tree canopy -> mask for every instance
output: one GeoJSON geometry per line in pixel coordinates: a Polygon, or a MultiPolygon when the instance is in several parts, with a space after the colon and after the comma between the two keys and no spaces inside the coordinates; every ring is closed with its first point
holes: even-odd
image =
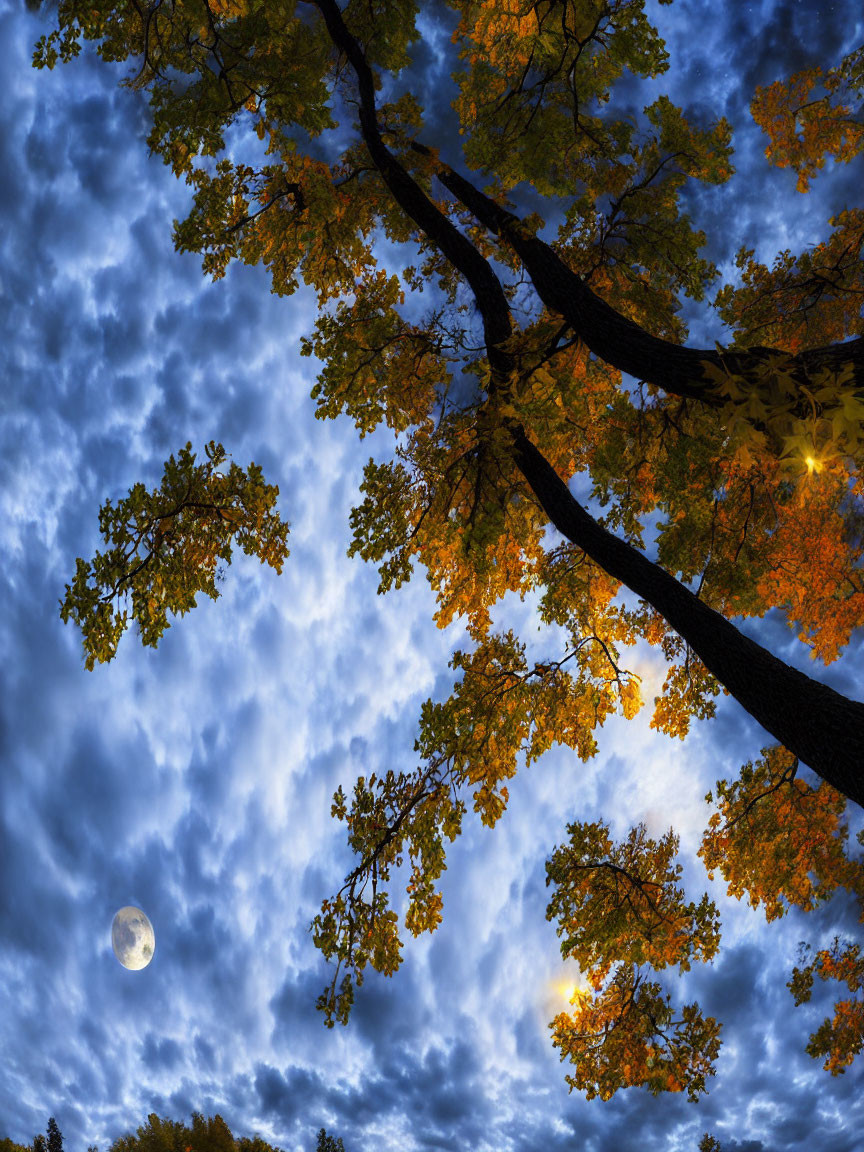
{"type": "Polygon", "coordinates": [[[29,1152],[29,1149],[25,1146],[14,1142],[7,1137],[0,1139],[0,1152],[29,1152]]]}
{"type": "Polygon", "coordinates": [[[30,1145],[22,1145],[14,1142],[7,1137],[0,1138],[0,1152],[63,1152],[63,1138],[55,1119],[52,1115],[48,1121],[46,1130],[47,1134],[39,1133],[35,1135],[30,1145]]]}
{"type": "MultiPolygon", "coordinates": [[[[282,1152],[278,1148],[266,1142],[258,1136],[248,1137],[234,1137],[221,1115],[205,1117],[201,1113],[193,1112],[190,1125],[150,1113],[146,1122],[134,1132],[117,1138],[111,1145],[109,1152],[282,1152]]],[[[342,1139],[328,1134],[322,1127],[318,1132],[315,1152],[345,1152],[342,1139]]],[[[40,1140],[44,1145],[46,1137],[38,1136],[31,1147],[19,1145],[6,1138],[0,1139],[0,1152],[31,1152],[40,1140]]],[[[62,1152],[62,1136],[52,1116],[48,1126],[48,1146],[54,1152],[62,1152]]]]}
{"type": "MultiPolygon", "coordinates": [[[[150,1114],[146,1124],[139,1127],[136,1132],[120,1137],[112,1143],[109,1152],[282,1152],[279,1148],[266,1142],[260,1137],[235,1137],[221,1115],[206,1117],[196,1112],[191,1115],[191,1125],[150,1114]]],[[[315,1152],[345,1152],[342,1139],[328,1134],[322,1127],[318,1132],[315,1152]]]]}
{"type": "MultiPolygon", "coordinates": [[[[736,282],[719,287],[712,302],[731,335],[725,347],[693,348],[678,310],[682,295],[701,302],[719,275],[680,199],[691,181],[722,185],[733,175],[731,129],[723,119],[701,125],[662,95],[635,118],[616,112],[615,86],[625,72],[651,80],[668,69],[667,50],[638,0],[450,0],[456,72],[453,110],[421,107],[410,53],[420,34],[414,0],[131,0],[59,0],[56,25],[36,46],[35,64],[52,68],[92,40],[103,60],[131,64],[125,83],[148,94],[153,118],[148,144],[192,190],[190,214],[174,226],[177,249],[197,252],[215,279],[235,260],[267,265],[276,294],[291,295],[302,281],[316,293],[320,314],[301,351],[322,364],[312,395],[322,419],[347,414],[362,436],[383,423],[395,434],[392,457],[369,462],[352,520],[352,553],[379,566],[381,593],[401,586],[420,565],[437,595],[437,623],[465,620],[471,647],[453,654],[453,693],[421,708],[414,771],[379,770],[333,799],[359,863],[314,921],[314,940],[335,970],[319,1002],[328,1024],[346,1019],[367,965],[389,975],[399,968],[402,940],[389,889],[395,867],[408,863],[406,929],[416,935],[439,925],[443,902],[436,886],[469,805],[491,826],[508,804],[507,780],[557,742],[590,759],[607,716],[633,716],[645,702],[621,652],[640,639],[657,648],[669,667],[650,724],[675,739],[714,713],[717,694],[730,693],[772,739],[735,780],[717,783],[701,856],[770,919],[845,891],[864,905],[864,870],[848,849],[847,801],[864,804],[864,706],[785,664],[732,623],[779,609],[802,644],[823,664],[837,660],[864,619],[862,465],[864,450],[864,323],[861,319],[863,211],[852,207],[829,219],[826,239],[802,253],[780,252],[770,269],[741,247],[736,282]],[[494,629],[492,609],[508,593],[535,598],[548,641],[545,659],[529,658],[524,638],[494,629]],[[574,477],[590,484],[593,511],[572,494],[574,477]]],[[[720,939],[714,903],[684,895],[674,829],[656,841],[639,825],[619,844],[597,823],[572,823],[546,866],[562,954],[577,960],[588,984],[552,1023],[553,1041],[575,1067],[571,1085],[604,1099],[628,1085],[700,1094],[718,1056],[720,1025],[694,1004],[675,1006],[654,975],[712,959],[720,939]]],[[[111,658],[130,614],[148,644],[203,591],[216,596],[215,571],[233,541],[278,569],[287,554],[286,529],[258,469],[221,471],[225,450],[214,444],[200,466],[187,446],[154,494],[138,486],[100,516],[109,551],[79,565],[61,610],[83,628],[87,663],[111,658]]],[[[767,161],[794,169],[805,193],[828,157],[846,164],[864,149],[864,130],[850,110],[864,90],[861,48],[824,70],[814,67],[754,92],[752,114],[768,135],[767,161]]],[[[796,1004],[809,998],[815,976],[845,985],[833,1016],[811,1038],[808,1050],[841,1073],[864,1044],[864,960],[856,943],[838,939],[833,948],[804,953],[789,982],[796,1004]]]]}
{"type": "Polygon", "coordinates": [[[281,1152],[257,1136],[235,1138],[221,1116],[206,1117],[196,1112],[191,1115],[191,1125],[150,1114],[146,1124],[139,1127],[135,1132],[120,1137],[111,1144],[110,1152],[281,1152]]]}

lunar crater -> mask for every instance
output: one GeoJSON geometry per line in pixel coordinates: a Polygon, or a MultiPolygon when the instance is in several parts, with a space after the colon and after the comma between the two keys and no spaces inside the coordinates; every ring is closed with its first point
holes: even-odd
{"type": "Polygon", "coordinates": [[[134,906],[125,906],[118,911],[113,920],[111,934],[113,951],[120,964],[130,970],[140,970],[146,967],[152,959],[155,948],[155,934],[150,920],[142,910],[134,906]]]}

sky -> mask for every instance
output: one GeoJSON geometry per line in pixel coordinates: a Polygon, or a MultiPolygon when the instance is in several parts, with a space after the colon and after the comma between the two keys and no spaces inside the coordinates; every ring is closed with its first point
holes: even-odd
{"type": "MultiPolygon", "coordinates": [[[[316,421],[310,395],[316,367],[298,351],[316,316],[310,293],[274,298],[263,268],[232,267],[218,284],[204,280],[197,257],[173,252],[171,221],[186,214],[187,193],[146,149],[147,107],[90,53],[51,74],[32,71],[29,58],[46,18],[0,0],[0,54],[6,75],[0,119],[0,677],[0,1135],[27,1142],[55,1115],[70,1152],[108,1145],[155,1113],[178,1120],[219,1111],[236,1135],[258,1134],[290,1152],[312,1149],[320,1126],[343,1138],[347,1152],[693,1150],[706,1130],[739,1152],[856,1152],[864,1126],[862,1063],[832,1079],[803,1050],[830,1005],[829,993],[796,1010],[786,985],[800,939],[822,941],[852,922],[842,906],[766,925],[761,914],[730,901],[693,858],[708,814],[703,794],[771,741],[732,700],[721,699],[715,720],[696,725],[682,744],[650,731],[649,714],[607,722],[591,763],[557,748],[513,781],[510,808],[494,831],[469,820],[443,875],[444,923],[433,936],[407,942],[396,978],[367,977],[348,1027],[326,1030],[313,1005],[329,974],[308,933],[309,921],[351,866],[343,829],[330,818],[331,794],[363,773],[410,768],[421,702],[448,694],[463,627],[435,628],[433,595],[420,573],[402,590],[379,598],[375,569],[347,556],[349,519],[366,459],[391,453],[390,436],[379,431],[360,443],[350,420],[316,421]],[[571,821],[604,817],[619,837],[640,820],[657,836],[673,824],[680,834],[688,894],[710,890],[719,903],[725,936],[717,961],[668,986],[724,1022],[723,1045],[709,1093],[698,1103],[630,1088],[606,1103],[570,1094],[547,1028],[573,978],[546,917],[545,861],[571,821]],[[156,484],[169,453],[217,438],[242,466],[254,460],[280,489],[280,507],[291,522],[291,555],[281,576],[238,556],[215,603],[208,600],[173,626],[155,652],[127,636],[114,663],[85,671],[78,638],[57,611],[76,558],[97,548],[97,507],[139,481],[156,484]],[[112,915],[128,904],[142,907],[155,926],[156,956],[144,971],[125,971],[110,951],[112,915]]],[[[861,168],[827,171],[802,198],[792,174],[768,168],[747,108],[753,88],[820,58],[832,63],[862,39],[864,24],[857,3],[678,1],[647,9],[666,37],[672,65],[641,102],[664,90],[697,117],[727,116],[735,128],[737,174],[727,186],[694,192],[687,209],[711,239],[707,253],[731,279],[738,247],[754,247],[761,258],[818,241],[832,212],[857,204],[861,168]]],[[[782,658],[813,672],[807,653],[779,619],[747,626],[782,658]]],[[[858,700],[864,660],[857,646],[817,676],[858,700]]],[[[424,90],[447,85],[431,27],[414,65],[424,90]]],[[[725,335],[709,305],[684,304],[694,344],[725,335]]],[[[533,628],[531,604],[505,602],[497,618],[516,628],[533,628]]],[[[628,661],[655,690],[663,674],[648,652],[628,661]]]]}

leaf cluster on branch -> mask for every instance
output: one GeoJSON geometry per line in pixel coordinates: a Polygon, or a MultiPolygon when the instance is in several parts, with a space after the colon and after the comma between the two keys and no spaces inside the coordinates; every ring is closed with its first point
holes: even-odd
{"type": "Polygon", "coordinates": [[[217,600],[220,564],[230,564],[234,544],[280,572],[286,558],[288,526],[274,509],[279,489],[264,482],[260,468],[252,463],[246,471],[235,463],[222,470],[227,458],[223,446],[211,441],[200,464],[188,444],[167,461],[160,487],[150,493],[140,482],[116,505],[109,500],[100,508],[99,529],[109,548],[88,561],[78,558],[75,575],[60,606],[63,622],[74,621],[81,629],[87,669],[112,659],[131,616],[143,644],[155,647],[170,623],[169,615],[183,615],[194,606],[199,592],[217,600]]]}

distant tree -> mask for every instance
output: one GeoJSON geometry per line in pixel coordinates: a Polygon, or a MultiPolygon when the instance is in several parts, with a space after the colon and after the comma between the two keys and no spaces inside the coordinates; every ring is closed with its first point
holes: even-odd
{"type": "Polygon", "coordinates": [[[45,1137],[43,1134],[37,1134],[34,1138],[32,1146],[32,1152],[47,1152],[45,1137]]]}
{"type": "Polygon", "coordinates": [[[63,1152],[63,1137],[53,1116],[49,1118],[47,1129],[47,1152],[63,1152]]]}
{"type": "Polygon", "coordinates": [[[698,1152],[765,1152],[765,1144],[760,1140],[746,1140],[741,1141],[734,1139],[726,1143],[721,1143],[716,1137],[706,1132],[699,1141],[698,1152]]]}
{"type": "Polygon", "coordinates": [[[29,1147],[15,1143],[7,1137],[5,1138],[0,1138],[0,1152],[32,1152],[29,1147]]]}
{"type": "MultiPolygon", "coordinates": [[[[437,624],[464,619],[469,648],[452,656],[458,678],[448,699],[422,705],[414,768],[376,771],[333,799],[358,863],[315,920],[314,941],[335,968],[319,1003],[327,1023],[346,1022],[367,966],[390,976],[402,962],[399,919],[389,900],[393,871],[407,865],[407,932],[433,931],[441,920],[440,877],[469,806],[491,827],[507,807],[509,778],[557,742],[587,760],[609,715],[634,716],[643,705],[639,676],[626,668],[620,651],[642,639],[667,663],[651,726],[678,739],[727,691],[776,741],[732,781],[719,782],[703,849],[704,861],[771,918],[845,890],[864,904],[864,869],[847,852],[846,799],[864,805],[864,705],[784,663],[732,622],[777,610],[816,658],[833,662],[864,623],[864,210],[855,207],[830,218],[825,240],[796,255],[780,252],[770,270],[740,248],[735,279],[713,301],[732,338],[729,347],[694,348],[678,313],[684,295],[699,302],[718,274],[679,199],[688,181],[722,185],[733,174],[730,124],[695,124],[666,96],[653,97],[638,121],[611,100],[620,76],[653,80],[667,69],[668,53],[641,0],[449,0],[461,157],[449,141],[425,138],[451,111],[434,105],[426,121],[408,67],[421,6],[411,0],[181,0],[151,4],[65,0],[34,54],[38,67],[73,58],[88,39],[108,62],[131,61],[130,87],[149,92],[153,119],[148,144],[192,188],[191,214],[175,228],[177,249],[197,252],[217,279],[233,260],[268,265],[275,293],[289,295],[303,278],[320,305],[314,332],[300,347],[323,365],[313,392],[319,417],[347,414],[363,435],[384,424],[398,437],[391,458],[366,465],[349,551],[379,565],[381,592],[401,586],[421,564],[438,598],[437,624]],[[495,631],[491,612],[506,594],[532,598],[546,638],[536,657],[513,631],[495,631]],[[602,513],[577,501],[574,482],[589,488],[602,513]]],[[[713,958],[719,940],[716,908],[683,895],[674,832],[653,840],[640,824],[616,844],[606,823],[574,822],[546,868],[563,955],[578,960],[588,983],[553,1023],[553,1041],[576,1067],[570,1084],[602,1098],[630,1085],[700,1094],[714,1069],[721,1025],[694,1004],[675,1006],[654,975],[713,958]]],[[[147,645],[203,591],[211,596],[232,541],[280,568],[287,538],[259,472],[221,469],[222,448],[199,465],[187,447],[152,494],[139,485],[99,517],[109,550],[78,566],[61,611],[83,629],[86,665],[111,658],[131,615],[147,645]]],[[[858,47],[832,69],[804,73],[754,94],[753,113],[770,138],[769,161],[794,168],[805,191],[828,156],[849,163],[864,151],[864,130],[849,113],[864,92],[863,50],[858,47]]],[[[864,1044],[864,959],[855,943],[805,954],[790,983],[796,1003],[808,1000],[815,977],[844,986],[833,1016],[812,1036],[808,1050],[839,1074],[864,1044]]],[[[728,237],[737,207],[733,194],[717,228],[728,237]]]]}
{"type": "MultiPolygon", "coordinates": [[[[112,1144],[110,1152],[237,1152],[237,1145],[226,1123],[219,1114],[205,1119],[202,1114],[192,1113],[191,1126],[167,1118],[161,1119],[155,1114],[150,1114],[146,1124],[138,1128],[135,1134],[128,1134],[119,1138],[112,1144]]],[[[264,1146],[259,1152],[279,1152],[264,1146]]]]}
{"type": "MultiPolygon", "coordinates": [[[[234,1138],[228,1126],[220,1115],[207,1118],[198,1113],[192,1113],[191,1126],[150,1113],[146,1124],[139,1127],[135,1133],[119,1137],[111,1146],[109,1152],[283,1152],[279,1148],[266,1142],[258,1136],[234,1138]]],[[[318,1134],[318,1141],[315,1152],[345,1152],[343,1140],[328,1135],[323,1127],[318,1134]]],[[[19,1152],[13,1145],[8,1152],[19,1152]]],[[[0,1152],[8,1151],[0,1144],[0,1152]]]]}
{"type": "Polygon", "coordinates": [[[342,1139],[329,1136],[323,1126],[318,1133],[318,1140],[316,1148],[316,1152],[345,1152],[344,1145],[342,1139]]]}
{"type": "Polygon", "coordinates": [[[235,1141],[238,1152],[279,1152],[257,1135],[250,1138],[246,1137],[236,1137],[235,1141]]]}
{"type": "Polygon", "coordinates": [[[243,1137],[235,1138],[223,1118],[219,1115],[208,1118],[197,1112],[192,1114],[191,1125],[150,1114],[147,1123],[138,1128],[135,1134],[129,1134],[119,1137],[111,1146],[109,1152],[281,1152],[280,1148],[267,1143],[257,1136],[251,1138],[243,1137]]]}

